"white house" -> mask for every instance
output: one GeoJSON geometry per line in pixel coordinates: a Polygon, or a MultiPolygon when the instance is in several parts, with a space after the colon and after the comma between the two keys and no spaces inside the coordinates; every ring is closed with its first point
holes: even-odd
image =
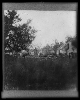
{"type": "Polygon", "coordinates": [[[58,56],[61,52],[61,54],[67,54],[68,56],[72,53],[77,53],[77,49],[74,47],[72,45],[71,41],[66,44],[64,44],[58,48],[57,52],[56,52],[58,56]]]}
{"type": "Polygon", "coordinates": [[[61,53],[62,54],[66,54],[68,49],[69,49],[69,45],[68,44],[64,44],[60,46],[57,50],[56,54],[59,55],[61,53]]]}

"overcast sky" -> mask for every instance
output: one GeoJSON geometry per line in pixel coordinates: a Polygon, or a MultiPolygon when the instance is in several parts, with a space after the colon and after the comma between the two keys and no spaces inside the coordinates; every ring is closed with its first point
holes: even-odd
{"type": "Polygon", "coordinates": [[[21,24],[25,23],[28,19],[32,19],[32,21],[30,25],[36,29],[37,30],[39,31],[36,33],[36,37],[34,41],[31,43],[36,46],[40,46],[42,47],[46,45],[46,44],[50,44],[54,43],[55,38],[56,39],[60,42],[61,41],[63,41],[64,43],[66,36],[75,36],[76,32],[76,11],[39,11],[35,10],[37,11],[33,10],[18,10],[17,13],[18,13],[22,20],[20,23],[21,24]]]}

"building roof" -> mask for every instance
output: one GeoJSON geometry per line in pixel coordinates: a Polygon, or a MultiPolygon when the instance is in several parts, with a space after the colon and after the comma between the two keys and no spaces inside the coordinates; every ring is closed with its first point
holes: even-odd
{"type": "Polygon", "coordinates": [[[58,50],[63,49],[67,49],[65,48],[69,45],[67,44],[71,44],[71,41],[69,41],[69,42],[61,45],[58,49],[58,50]]]}

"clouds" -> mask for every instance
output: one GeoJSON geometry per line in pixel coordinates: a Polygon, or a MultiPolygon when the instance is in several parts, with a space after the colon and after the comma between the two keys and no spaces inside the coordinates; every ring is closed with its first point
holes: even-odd
{"type": "Polygon", "coordinates": [[[65,41],[65,37],[68,35],[74,36],[76,33],[76,11],[42,11],[26,10],[21,10],[17,12],[19,13],[17,14],[20,14],[21,19],[22,17],[22,22],[20,23],[23,23],[27,21],[27,19],[32,19],[31,26],[38,30],[37,34],[36,32],[36,37],[34,41],[33,42],[34,45],[38,45],[42,44],[42,46],[45,46],[48,42],[50,45],[53,41],[53,40],[57,39],[60,43],[60,41],[65,41]]]}

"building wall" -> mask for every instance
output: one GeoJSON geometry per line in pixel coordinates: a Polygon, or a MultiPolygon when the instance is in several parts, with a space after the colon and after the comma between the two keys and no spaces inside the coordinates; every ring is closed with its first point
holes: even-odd
{"type": "Polygon", "coordinates": [[[70,41],[69,43],[65,44],[58,48],[57,52],[56,53],[58,56],[60,53],[64,54],[68,53],[66,54],[69,55],[69,53],[73,51],[72,49],[72,45],[70,41]]]}

